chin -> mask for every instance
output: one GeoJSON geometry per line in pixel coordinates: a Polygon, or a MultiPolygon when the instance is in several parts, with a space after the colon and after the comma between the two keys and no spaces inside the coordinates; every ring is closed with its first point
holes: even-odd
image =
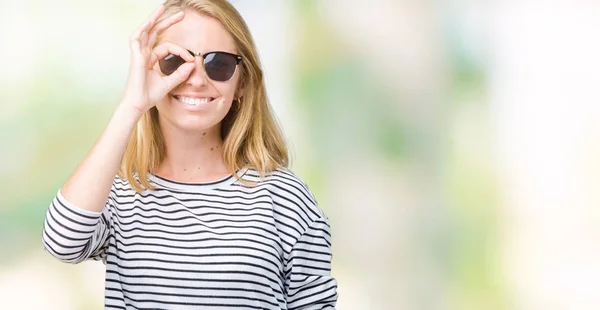
{"type": "Polygon", "coordinates": [[[207,123],[201,122],[178,122],[174,125],[176,126],[182,130],[192,132],[204,132],[216,127],[219,128],[221,122],[220,121],[218,122],[205,122],[207,123]]]}
{"type": "Polygon", "coordinates": [[[173,126],[186,131],[205,131],[219,125],[223,119],[220,115],[216,115],[212,113],[203,115],[195,115],[181,114],[177,113],[175,114],[165,115],[165,120],[173,125],[173,126]]]}

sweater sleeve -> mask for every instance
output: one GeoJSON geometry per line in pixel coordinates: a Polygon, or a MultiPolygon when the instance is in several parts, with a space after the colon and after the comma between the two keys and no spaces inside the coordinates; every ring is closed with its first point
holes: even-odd
{"type": "Polygon", "coordinates": [[[68,263],[79,263],[87,259],[101,260],[105,261],[108,243],[109,229],[109,208],[112,196],[112,191],[102,212],[94,212],[82,209],[72,204],[64,198],[60,190],[59,190],[49,207],[46,214],[43,230],[42,241],[45,250],[59,260],[68,263]]]}
{"type": "Polygon", "coordinates": [[[293,246],[290,258],[286,265],[286,271],[285,292],[288,309],[300,309],[304,310],[325,309],[335,309],[338,296],[337,291],[337,282],[331,275],[331,241],[330,228],[327,219],[323,218],[313,222],[301,236],[293,246]]]}

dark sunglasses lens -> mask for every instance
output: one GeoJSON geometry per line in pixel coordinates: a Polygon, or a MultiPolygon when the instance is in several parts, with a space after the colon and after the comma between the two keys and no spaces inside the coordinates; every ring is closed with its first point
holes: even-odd
{"type": "Polygon", "coordinates": [[[178,67],[185,63],[184,59],[177,55],[170,54],[165,57],[159,60],[159,66],[164,75],[169,75],[176,71],[178,67]]]}
{"type": "Polygon", "coordinates": [[[207,74],[210,78],[216,81],[227,81],[232,77],[235,72],[237,61],[235,56],[224,53],[217,52],[213,52],[206,55],[204,62],[204,66],[207,74]]]}

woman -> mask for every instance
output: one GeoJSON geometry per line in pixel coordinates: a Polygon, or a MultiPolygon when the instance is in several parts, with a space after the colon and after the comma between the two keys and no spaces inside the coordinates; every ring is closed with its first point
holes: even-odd
{"type": "Polygon", "coordinates": [[[288,163],[287,150],[268,104],[260,65],[250,32],[238,12],[224,0],[170,0],[158,8],[130,37],[131,64],[124,96],[99,141],[56,195],[47,212],[43,235],[44,249],[61,261],[75,263],[88,259],[102,260],[106,263],[105,308],[116,309],[150,308],[187,309],[198,308],[223,309],[334,309],[337,299],[337,282],[330,274],[331,244],[328,221],[304,182],[286,168],[288,163]]]}

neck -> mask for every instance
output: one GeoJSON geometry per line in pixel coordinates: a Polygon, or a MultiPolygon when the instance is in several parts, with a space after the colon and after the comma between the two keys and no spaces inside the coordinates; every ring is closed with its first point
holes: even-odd
{"type": "Polygon", "coordinates": [[[155,173],[171,179],[183,181],[196,181],[198,182],[215,180],[229,174],[222,156],[222,148],[223,142],[220,133],[220,123],[215,126],[203,131],[192,132],[179,129],[172,126],[161,126],[161,130],[164,138],[166,150],[166,156],[155,173]]]}

